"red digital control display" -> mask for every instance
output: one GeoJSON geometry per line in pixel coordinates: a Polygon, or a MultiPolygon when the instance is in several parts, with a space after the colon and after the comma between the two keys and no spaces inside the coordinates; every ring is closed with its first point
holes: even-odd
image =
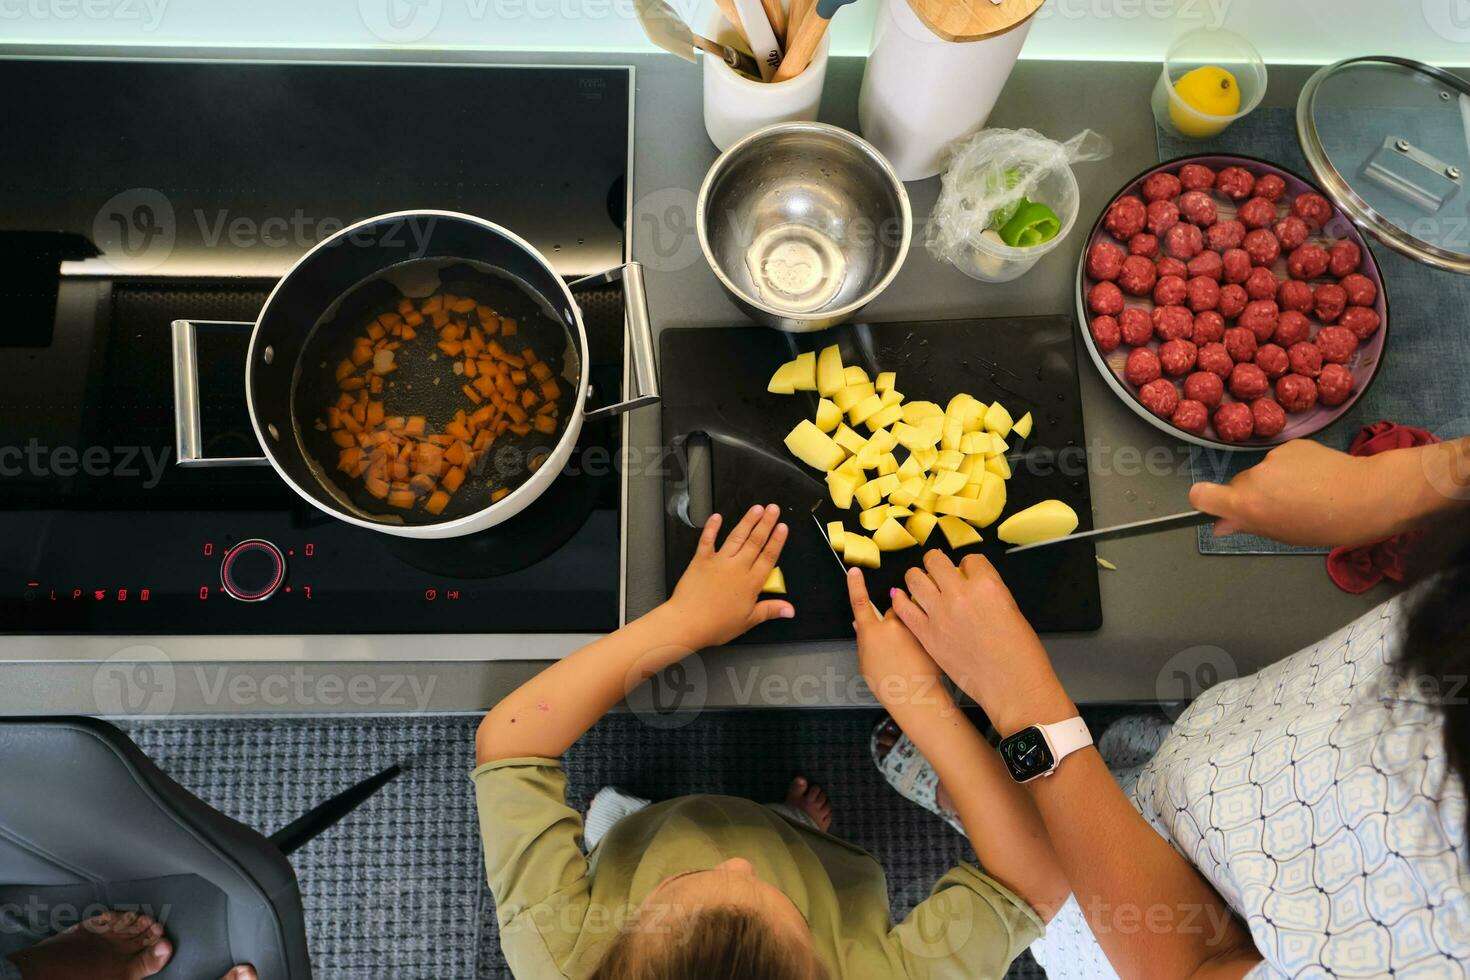
{"type": "MultiPolygon", "coordinates": [[[[284,581],[286,569],[285,557],[277,546],[263,539],[249,539],[233,546],[226,552],[221,565],[221,584],[224,591],[233,598],[243,601],[262,601],[273,595],[284,581]]],[[[206,596],[201,590],[201,599],[206,596]]]]}

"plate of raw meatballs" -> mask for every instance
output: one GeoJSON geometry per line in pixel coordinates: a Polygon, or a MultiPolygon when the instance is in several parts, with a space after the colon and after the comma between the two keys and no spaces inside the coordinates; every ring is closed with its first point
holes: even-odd
{"type": "Polygon", "coordinates": [[[1359,230],[1313,184],[1273,164],[1245,156],[1209,155],[1177,159],[1152,168],[1128,184],[1101,213],[1085,245],[1078,277],[1078,300],[1087,346],[1102,375],[1135,412],[1165,431],[1196,444],[1229,450],[1265,448],[1321,431],[1345,413],[1367,388],[1384,354],[1389,316],[1381,273],[1359,230]]]}

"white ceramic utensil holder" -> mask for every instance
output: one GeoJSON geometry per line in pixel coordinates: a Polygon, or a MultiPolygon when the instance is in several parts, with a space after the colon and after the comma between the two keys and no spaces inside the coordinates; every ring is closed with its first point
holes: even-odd
{"type": "MultiPolygon", "coordinates": [[[[739,74],[718,58],[705,53],[700,55],[702,62],[704,121],[709,138],[721,152],[740,138],[765,126],[780,122],[817,120],[828,62],[829,32],[820,42],[808,67],[790,80],[774,83],[757,81],[739,74]]],[[[725,44],[738,42],[738,36],[716,11],[706,35],[725,44]]]]}

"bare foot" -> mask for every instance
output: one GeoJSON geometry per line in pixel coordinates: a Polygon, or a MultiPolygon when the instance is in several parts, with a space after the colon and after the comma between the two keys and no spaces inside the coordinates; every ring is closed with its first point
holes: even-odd
{"type": "MultiPolygon", "coordinates": [[[[877,739],[880,749],[880,760],[892,749],[902,734],[901,730],[892,719],[888,719],[884,724],[878,735],[877,739]]],[[[941,781],[936,787],[936,803],[940,810],[950,816],[958,816],[951,798],[941,781]]]]}
{"type": "MultiPolygon", "coordinates": [[[[162,925],[149,916],[133,912],[104,912],[24,950],[11,954],[8,959],[19,969],[22,980],[139,980],[156,975],[167,965],[174,951],[162,925]]],[[[257,980],[256,972],[250,966],[236,966],[221,980],[257,980]]]]}
{"type": "Polygon", "coordinates": [[[796,776],[791,783],[784,803],[804,812],[814,820],[821,831],[827,832],[832,824],[832,810],[831,805],[824,791],[818,786],[801,776],[796,776]]]}

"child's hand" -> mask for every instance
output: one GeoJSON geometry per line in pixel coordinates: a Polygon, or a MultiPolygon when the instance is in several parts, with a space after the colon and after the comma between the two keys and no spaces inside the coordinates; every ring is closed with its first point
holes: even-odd
{"type": "Polygon", "coordinates": [[[759,624],[775,618],[794,618],[795,609],[788,601],[775,599],[759,601],[761,587],[776,564],[788,535],[788,525],[778,522],[780,508],[772,503],[764,507],[756,506],[748,511],[717,550],[715,544],[723,520],[718,513],[711,516],[704,527],[695,556],[666,604],[681,622],[681,634],[692,650],[725,644],[759,624]]]}
{"type": "Polygon", "coordinates": [[[871,602],[861,569],[853,568],[848,571],[847,584],[857,638],[860,669],[871,691],[897,720],[917,707],[951,709],[954,705],[941,685],[942,671],[897,614],[882,615],[871,602]]]}

